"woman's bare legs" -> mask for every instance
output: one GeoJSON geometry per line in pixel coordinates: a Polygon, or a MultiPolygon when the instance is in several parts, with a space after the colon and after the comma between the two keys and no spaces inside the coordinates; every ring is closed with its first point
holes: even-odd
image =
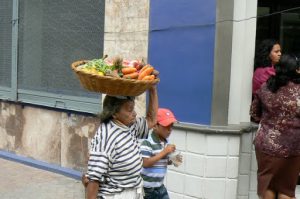
{"type": "Polygon", "coordinates": [[[296,199],[294,197],[290,197],[281,193],[279,193],[278,196],[279,196],[278,199],[296,199]]]}
{"type": "Polygon", "coordinates": [[[275,193],[274,191],[268,189],[268,191],[267,189],[264,195],[261,199],[275,199],[276,194],[275,193]]]}

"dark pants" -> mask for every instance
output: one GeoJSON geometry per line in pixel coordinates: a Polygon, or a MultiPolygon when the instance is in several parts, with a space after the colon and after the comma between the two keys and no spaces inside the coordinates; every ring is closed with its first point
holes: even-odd
{"type": "Polygon", "coordinates": [[[169,199],[169,196],[167,191],[164,185],[161,185],[163,186],[152,188],[145,188],[144,186],[144,190],[145,194],[144,199],[169,199]]]}

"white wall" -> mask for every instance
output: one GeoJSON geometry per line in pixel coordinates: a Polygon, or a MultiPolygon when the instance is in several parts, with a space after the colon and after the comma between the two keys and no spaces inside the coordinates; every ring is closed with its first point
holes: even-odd
{"type": "Polygon", "coordinates": [[[179,167],[169,166],[168,172],[166,178],[166,186],[169,192],[171,199],[197,199],[201,198],[210,199],[233,199],[237,197],[238,176],[240,145],[240,134],[209,134],[196,131],[180,130],[174,129],[170,137],[170,142],[176,144],[177,149],[183,154],[183,164],[179,167]]]}
{"type": "Polygon", "coordinates": [[[243,122],[249,122],[250,117],[249,114],[249,109],[251,101],[252,80],[253,68],[253,64],[255,47],[256,25],[256,18],[250,18],[256,16],[257,6],[257,0],[234,0],[234,20],[238,21],[233,24],[232,55],[231,77],[230,84],[229,109],[228,114],[228,124],[239,124],[243,122]],[[238,20],[248,19],[243,21],[238,20]]]}

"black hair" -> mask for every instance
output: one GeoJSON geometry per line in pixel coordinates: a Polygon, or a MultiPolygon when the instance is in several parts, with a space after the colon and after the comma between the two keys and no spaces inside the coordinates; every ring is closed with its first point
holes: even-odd
{"type": "Polygon", "coordinates": [[[113,115],[118,112],[119,112],[123,104],[124,104],[129,101],[134,101],[135,99],[134,97],[126,96],[112,96],[106,95],[103,102],[103,109],[100,115],[100,121],[103,123],[108,123],[112,118],[113,120],[113,115]]]}
{"type": "Polygon", "coordinates": [[[297,57],[292,55],[286,54],[281,57],[279,63],[275,64],[276,75],[271,76],[268,80],[267,82],[267,86],[270,91],[274,93],[281,87],[286,85],[290,81],[295,83],[298,84],[300,83],[300,74],[295,71],[300,69],[299,61],[297,57]]]}
{"type": "Polygon", "coordinates": [[[258,45],[255,52],[254,69],[256,69],[262,67],[270,67],[272,64],[272,62],[269,56],[274,46],[274,45],[279,44],[280,46],[279,42],[274,39],[265,39],[258,45]]]}

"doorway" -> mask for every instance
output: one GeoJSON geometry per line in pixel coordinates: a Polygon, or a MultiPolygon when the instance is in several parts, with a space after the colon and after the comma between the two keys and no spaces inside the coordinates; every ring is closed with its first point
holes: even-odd
{"type": "Polygon", "coordinates": [[[300,55],[300,0],[284,0],[286,1],[278,0],[258,0],[257,17],[256,44],[260,43],[263,39],[271,38],[275,39],[279,41],[282,47],[284,53],[291,53],[295,54],[300,55]],[[269,14],[274,13],[273,16],[269,14]]]}

